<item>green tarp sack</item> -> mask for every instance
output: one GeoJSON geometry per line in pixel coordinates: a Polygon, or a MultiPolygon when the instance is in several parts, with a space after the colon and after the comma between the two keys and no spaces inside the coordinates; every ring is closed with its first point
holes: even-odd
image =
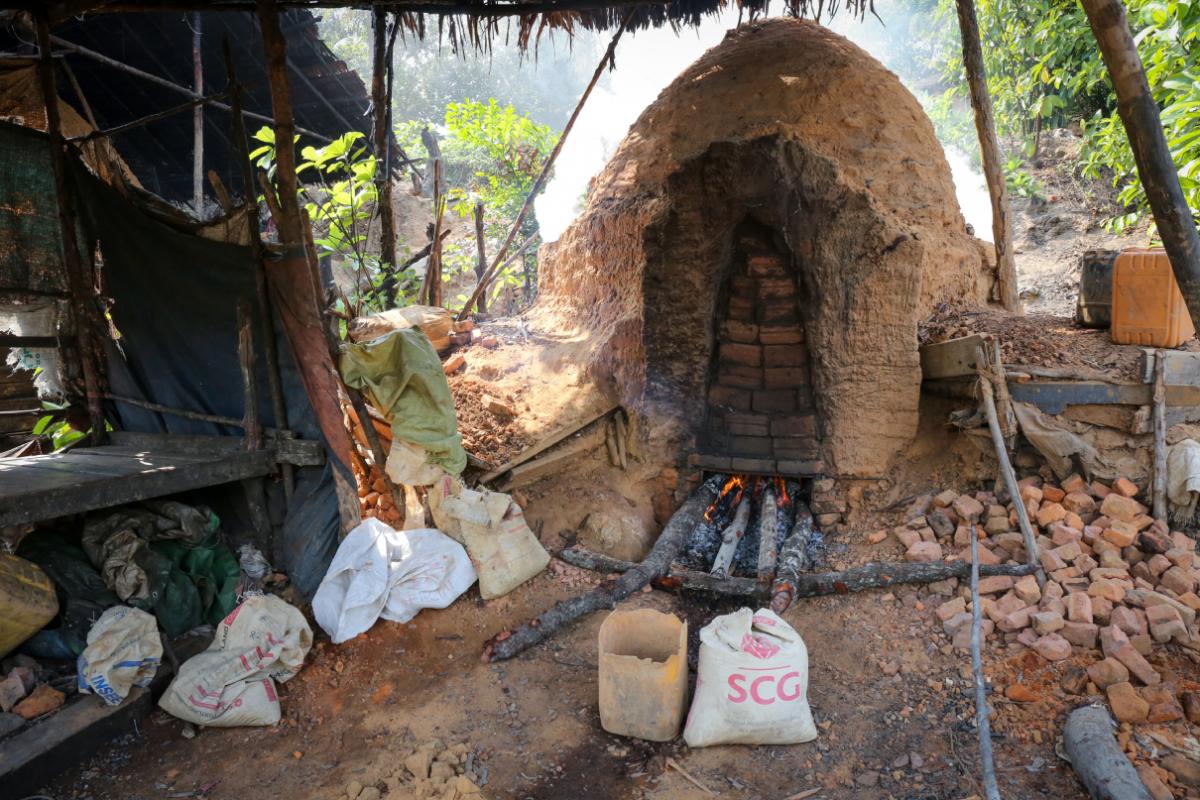
{"type": "Polygon", "coordinates": [[[428,453],[428,460],[452,475],[459,475],[466,466],[466,456],[458,431],[453,397],[437,354],[428,338],[417,329],[401,329],[367,342],[342,344],[338,366],[347,385],[363,391],[377,407],[389,415],[394,438],[417,445],[428,453]]]}

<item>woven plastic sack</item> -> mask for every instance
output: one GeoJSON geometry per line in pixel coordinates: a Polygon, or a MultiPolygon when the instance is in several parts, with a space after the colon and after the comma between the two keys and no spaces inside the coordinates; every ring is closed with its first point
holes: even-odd
{"type": "Polygon", "coordinates": [[[476,575],[469,558],[461,545],[437,530],[428,528],[399,531],[376,519],[367,519],[350,532],[340,545],[312,601],[314,618],[334,643],[340,643],[367,631],[379,617],[401,623],[410,621],[423,608],[446,608],[475,582],[476,575]]]}
{"type": "Polygon", "coordinates": [[[691,748],[725,744],[793,744],[811,741],[818,736],[807,699],[808,665],[807,650],[799,634],[771,610],[743,608],[734,613],[716,618],[701,630],[698,674],[695,693],[684,731],[684,739],[691,748]]]}
{"type": "Polygon", "coordinates": [[[110,705],[120,705],[134,686],[148,687],[157,672],[163,649],[155,617],[142,610],[125,606],[116,606],[106,610],[88,632],[86,647],[77,660],[77,685],[80,693],[94,693],[110,705]]]}
{"type": "Polygon", "coordinates": [[[312,643],[312,632],[300,611],[272,594],[247,597],[218,625],[213,641],[208,649],[185,662],[159,702],[162,709],[179,718],[202,726],[225,727],[277,724],[281,716],[275,681],[286,682],[300,671],[312,643]]]}

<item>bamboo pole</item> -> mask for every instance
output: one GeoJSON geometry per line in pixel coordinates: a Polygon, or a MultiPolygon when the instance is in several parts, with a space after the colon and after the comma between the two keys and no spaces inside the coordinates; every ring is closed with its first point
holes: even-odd
{"type": "Polygon", "coordinates": [[[94,280],[85,268],[80,252],[72,200],[69,188],[68,168],[59,112],[48,18],[43,10],[36,19],[39,52],[38,71],[46,114],[46,122],[55,187],[55,193],[63,247],[63,261],[70,289],[77,345],[85,384],[85,392],[93,443],[101,444],[106,436],[105,420],[101,404],[100,371],[93,342],[93,312],[94,280]]]}
{"type": "Polygon", "coordinates": [[[1166,521],[1168,516],[1167,509],[1167,473],[1165,371],[1165,353],[1159,349],[1155,354],[1154,386],[1153,395],[1154,462],[1153,483],[1153,514],[1156,519],[1166,521]]]}
{"type": "MultiPolygon", "coordinates": [[[[978,537],[975,523],[971,523],[971,568],[970,585],[972,601],[972,622],[970,643],[976,712],[976,721],[979,740],[982,780],[987,800],[1000,800],[993,757],[988,704],[983,672],[981,648],[981,603],[979,591],[980,567],[978,553],[978,537]]],[[[1015,502],[1021,502],[1019,496],[1015,502]]]]}
{"type": "Polygon", "coordinates": [[[1009,200],[1003,169],[1003,163],[995,128],[992,103],[988,90],[974,0],[956,0],[964,63],[985,175],[992,207],[992,230],[997,263],[997,285],[1000,301],[1004,308],[1013,312],[1021,312],[1013,250],[1009,200]]]}
{"type": "Polygon", "coordinates": [[[541,190],[553,167],[554,163],[586,102],[606,67],[613,63],[616,47],[632,16],[632,10],[624,16],[611,41],[550,154],[547,158],[504,242],[496,254],[491,267],[480,282],[455,319],[460,321],[466,318],[472,308],[484,293],[488,283],[495,277],[501,263],[507,263],[505,259],[512,244],[537,196],[541,190]]]}
{"type": "Polygon", "coordinates": [[[373,41],[372,97],[373,145],[376,161],[375,181],[381,230],[380,247],[380,260],[391,268],[395,268],[396,256],[396,233],[392,194],[393,188],[389,154],[390,127],[388,123],[392,98],[390,83],[387,79],[390,68],[388,64],[389,46],[387,26],[388,11],[378,6],[373,9],[373,41]]]}
{"type": "MultiPolygon", "coordinates": [[[[193,111],[193,209],[199,219],[203,214],[204,190],[204,117],[203,104],[197,104],[193,111]]],[[[202,17],[200,11],[191,15],[193,37],[192,42],[193,74],[193,93],[202,97],[204,88],[202,42],[202,17]]]]}
{"type": "MultiPolygon", "coordinates": [[[[268,390],[271,398],[274,421],[278,428],[285,429],[289,427],[286,403],[283,392],[279,355],[274,323],[275,316],[269,298],[264,257],[265,250],[261,236],[261,224],[256,198],[257,192],[241,106],[242,88],[238,82],[235,63],[228,37],[223,42],[224,57],[232,108],[233,138],[242,177],[242,186],[251,246],[255,261],[255,294],[261,320],[264,351],[267,363],[268,390]]],[[[294,466],[284,463],[282,470],[285,498],[290,502],[294,489],[294,466]]]]}
{"type": "Polygon", "coordinates": [[[1117,96],[1117,108],[1128,136],[1140,179],[1176,280],[1192,318],[1200,321],[1200,238],[1193,212],[1188,206],[1163,130],[1158,107],[1154,100],[1120,0],[1081,0],[1117,96]]]}
{"type": "MultiPolygon", "coordinates": [[[[148,72],[136,68],[92,50],[56,36],[51,36],[52,42],[67,52],[81,56],[187,96],[194,100],[207,100],[215,108],[226,111],[233,111],[230,105],[200,96],[192,90],[148,72]]],[[[296,127],[297,132],[323,143],[330,143],[330,139],[314,131],[301,127],[296,127]]],[[[274,118],[244,109],[243,113],[246,117],[274,125],[274,118]]],[[[193,10],[201,7],[197,6],[193,10]]]]}

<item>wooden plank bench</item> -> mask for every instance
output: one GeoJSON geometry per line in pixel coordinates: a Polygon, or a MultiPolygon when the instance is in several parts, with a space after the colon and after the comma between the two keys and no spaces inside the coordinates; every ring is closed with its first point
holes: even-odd
{"type": "Polygon", "coordinates": [[[262,450],[246,451],[239,437],[204,437],[113,433],[112,444],[76,449],[68,452],[0,460],[0,527],[43,521],[60,517],[232,482],[264,477],[275,471],[277,462],[308,464],[321,463],[320,443],[295,440],[268,440],[262,450]]]}

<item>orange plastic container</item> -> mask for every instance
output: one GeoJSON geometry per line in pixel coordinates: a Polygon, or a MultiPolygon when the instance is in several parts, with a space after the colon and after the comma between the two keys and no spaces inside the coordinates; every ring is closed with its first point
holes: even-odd
{"type": "Polygon", "coordinates": [[[1111,338],[1115,343],[1159,347],[1175,347],[1195,336],[1195,328],[1175,279],[1167,255],[1163,249],[1127,249],[1117,257],[1113,269],[1111,338]]]}

